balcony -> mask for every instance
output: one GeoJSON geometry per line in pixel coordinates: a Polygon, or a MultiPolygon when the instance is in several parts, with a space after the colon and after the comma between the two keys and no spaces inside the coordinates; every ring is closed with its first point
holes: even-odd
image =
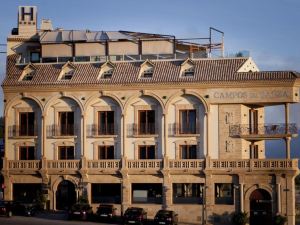
{"type": "Polygon", "coordinates": [[[26,170],[27,172],[30,171],[38,171],[41,167],[41,161],[39,160],[9,160],[8,163],[8,167],[10,171],[22,171],[26,170]]]}
{"type": "Polygon", "coordinates": [[[50,174],[59,174],[63,173],[68,174],[75,174],[82,169],[86,170],[88,174],[115,174],[123,168],[127,169],[129,174],[156,174],[163,170],[167,166],[171,173],[180,174],[197,174],[200,172],[205,170],[219,172],[231,172],[236,173],[240,172],[261,171],[271,171],[298,170],[298,159],[250,159],[230,160],[208,159],[210,160],[200,159],[172,159],[164,161],[168,164],[163,165],[163,160],[159,159],[145,160],[124,160],[124,164],[122,164],[120,159],[110,160],[87,160],[86,164],[79,160],[3,160],[3,170],[10,170],[10,174],[31,174],[39,172],[41,169],[46,171],[50,174]]]}
{"type": "Polygon", "coordinates": [[[127,126],[127,130],[128,136],[133,137],[150,136],[157,136],[157,132],[156,130],[155,123],[142,123],[140,124],[130,124],[127,126]]]}
{"type": "Polygon", "coordinates": [[[55,125],[51,125],[47,126],[47,137],[57,138],[62,137],[74,137],[75,130],[75,126],[72,124],[70,124],[65,126],[55,125]]]}
{"type": "Polygon", "coordinates": [[[230,125],[229,130],[229,135],[232,137],[239,138],[243,138],[247,140],[259,140],[274,139],[278,139],[286,137],[295,137],[298,135],[298,131],[297,127],[295,123],[285,124],[286,123],[282,124],[260,124],[254,125],[248,124],[230,125]]]}
{"type": "Polygon", "coordinates": [[[37,137],[37,130],[36,126],[32,125],[27,127],[15,125],[11,126],[8,126],[8,138],[30,138],[37,137]]]}
{"type": "Polygon", "coordinates": [[[128,170],[141,172],[146,173],[144,172],[152,173],[156,173],[162,169],[163,167],[163,161],[159,159],[152,159],[148,160],[126,160],[128,170]]]}
{"type": "Polygon", "coordinates": [[[170,169],[179,170],[204,170],[205,168],[205,160],[203,159],[176,159],[174,160],[169,160],[169,167],[170,169]]]}
{"type": "Polygon", "coordinates": [[[110,173],[115,173],[121,169],[121,160],[87,160],[87,166],[89,173],[96,173],[100,172],[103,173],[107,173],[112,174],[110,173]]]}
{"type": "Polygon", "coordinates": [[[89,137],[106,136],[112,136],[116,135],[115,128],[115,124],[111,123],[112,124],[106,124],[105,126],[101,126],[97,124],[92,124],[87,126],[87,136],[89,137]]]}
{"type": "Polygon", "coordinates": [[[74,170],[76,171],[80,169],[81,165],[81,164],[80,160],[48,160],[47,163],[47,169],[50,170],[74,170]]]}
{"type": "Polygon", "coordinates": [[[199,127],[198,123],[194,124],[189,124],[171,123],[173,124],[169,124],[169,135],[172,136],[200,136],[199,127]]]}
{"type": "Polygon", "coordinates": [[[210,169],[215,170],[223,170],[232,171],[243,170],[249,171],[270,170],[289,170],[293,169],[298,170],[298,159],[253,159],[231,160],[216,160],[212,159],[214,160],[210,160],[209,165],[210,163],[210,169]]]}

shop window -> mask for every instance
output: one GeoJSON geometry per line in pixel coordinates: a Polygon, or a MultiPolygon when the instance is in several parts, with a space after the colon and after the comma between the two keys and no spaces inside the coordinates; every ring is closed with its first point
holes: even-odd
{"type": "Polygon", "coordinates": [[[222,204],[231,205],[234,203],[234,199],[233,184],[229,183],[216,183],[215,186],[215,204],[222,204]]]}
{"type": "Polygon", "coordinates": [[[132,203],[147,203],[158,204],[162,204],[162,184],[156,183],[146,183],[148,184],[142,183],[134,184],[132,184],[132,203]]]}
{"type": "Polygon", "coordinates": [[[173,183],[173,203],[176,204],[202,204],[203,202],[204,184],[198,183],[173,183]]]}

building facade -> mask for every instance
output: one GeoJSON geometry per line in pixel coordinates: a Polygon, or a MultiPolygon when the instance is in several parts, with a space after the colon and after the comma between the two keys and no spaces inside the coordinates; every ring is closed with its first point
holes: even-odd
{"type": "Polygon", "coordinates": [[[101,203],[113,203],[121,215],[128,206],[140,206],[146,208],[150,219],[161,208],[171,209],[179,213],[179,221],[202,224],[230,224],[230,215],[241,210],[249,213],[251,225],[263,220],[267,225],[277,213],[287,216],[289,225],[295,224],[295,194],[294,179],[298,172],[298,160],[290,158],[290,141],[298,134],[297,126],[289,122],[289,105],[299,102],[299,73],[290,71],[260,71],[250,57],[224,58],[207,58],[213,46],[182,42],[173,36],[122,31],[116,32],[105,32],[53,30],[50,20],[42,20],[41,28],[37,29],[36,7],[19,7],[18,26],[7,39],[7,74],[2,86],[4,92],[5,144],[5,155],[3,160],[4,196],[5,200],[23,200],[36,198],[39,192],[47,198],[46,208],[57,210],[65,209],[82,197],[86,197],[94,209],[101,203]],[[285,140],[286,159],[266,159],[265,154],[265,140],[285,140]],[[285,113],[284,124],[266,124],[265,106],[283,105],[285,113]]]}

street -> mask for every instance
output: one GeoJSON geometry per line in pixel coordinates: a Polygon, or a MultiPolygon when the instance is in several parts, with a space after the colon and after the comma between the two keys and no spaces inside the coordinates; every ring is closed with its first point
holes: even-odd
{"type": "MultiPolygon", "coordinates": [[[[71,225],[78,225],[83,223],[83,221],[79,221],[71,220],[73,221],[66,220],[66,215],[62,214],[48,214],[50,215],[43,214],[45,215],[38,215],[34,217],[13,216],[9,218],[7,217],[0,217],[0,224],[3,225],[54,225],[52,224],[58,225],[62,225],[66,224],[71,225]]],[[[94,222],[90,222],[84,221],[84,225],[96,225],[94,224],[100,225],[105,223],[94,222]]]]}

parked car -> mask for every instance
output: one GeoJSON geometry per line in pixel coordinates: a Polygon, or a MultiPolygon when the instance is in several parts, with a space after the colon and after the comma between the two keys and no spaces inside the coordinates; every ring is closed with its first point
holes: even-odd
{"type": "Polygon", "coordinates": [[[161,225],[177,225],[178,223],[178,213],[177,215],[174,211],[168,210],[159,210],[156,214],[154,218],[154,224],[161,225]]]}
{"type": "Polygon", "coordinates": [[[0,201],[0,215],[3,216],[11,217],[12,215],[12,202],[8,201],[0,201]]]}
{"type": "Polygon", "coordinates": [[[143,208],[133,207],[129,207],[125,212],[123,218],[123,219],[124,224],[139,224],[141,225],[146,223],[147,221],[147,213],[143,208]]]}
{"type": "Polygon", "coordinates": [[[29,216],[34,216],[36,214],[37,210],[37,205],[34,203],[16,202],[15,201],[12,205],[12,212],[14,215],[29,216]]]}
{"type": "Polygon", "coordinates": [[[93,215],[92,207],[88,204],[84,203],[76,203],[78,204],[74,204],[70,209],[68,213],[68,219],[73,219],[86,220],[90,219],[93,215]]]}
{"type": "Polygon", "coordinates": [[[97,217],[101,220],[110,221],[114,221],[116,218],[116,210],[117,210],[113,205],[105,204],[100,204],[98,208],[97,209],[97,213],[96,211],[97,217]]]}

